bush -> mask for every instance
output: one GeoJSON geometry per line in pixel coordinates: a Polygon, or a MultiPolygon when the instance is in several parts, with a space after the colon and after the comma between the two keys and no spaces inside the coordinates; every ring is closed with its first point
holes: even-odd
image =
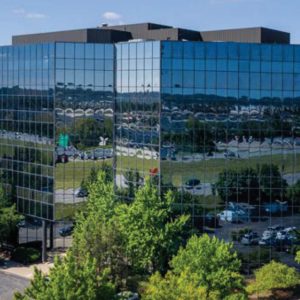
{"type": "Polygon", "coordinates": [[[300,246],[298,245],[293,245],[291,249],[291,253],[292,255],[296,255],[299,250],[300,252],[300,246]]]}
{"type": "Polygon", "coordinates": [[[40,252],[37,250],[33,248],[29,248],[19,247],[14,250],[11,256],[11,259],[17,262],[26,264],[29,263],[33,263],[39,260],[40,258],[40,252]]]}
{"type": "Polygon", "coordinates": [[[233,241],[237,241],[237,232],[233,231],[231,233],[231,237],[233,241]]]}
{"type": "Polygon", "coordinates": [[[252,232],[252,229],[250,228],[245,228],[238,231],[238,241],[241,241],[245,234],[248,234],[252,232]]]}

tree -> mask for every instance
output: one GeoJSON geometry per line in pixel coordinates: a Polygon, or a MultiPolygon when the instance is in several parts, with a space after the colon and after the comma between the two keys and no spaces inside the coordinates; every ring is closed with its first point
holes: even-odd
{"type": "Polygon", "coordinates": [[[73,241],[72,245],[75,256],[80,261],[84,260],[88,254],[97,259],[97,266],[101,271],[108,267],[110,268],[112,277],[117,280],[116,278],[123,279],[126,274],[125,269],[126,254],[122,236],[119,229],[118,220],[114,217],[116,214],[116,207],[120,202],[115,196],[112,183],[108,173],[99,169],[97,174],[92,173],[93,180],[87,181],[87,188],[89,192],[88,200],[85,209],[76,215],[76,225],[73,234],[73,241]]]}
{"type": "Polygon", "coordinates": [[[16,207],[16,205],[12,204],[11,203],[5,196],[2,187],[0,187],[0,248],[5,242],[10,243],[15,243],[18,236],[17,232],[18,230],[18,224],[23,218],[23,216],[17,214],[16,207]]]}
{"type": "Polygon", "coordinates": [[[124,279],[127,275],[126,252],[122,237],[120,233],[118,223],[115,221],[104,222],[102,216],[97,212],[89,214],[87,217],[83,218],[79,217],[76,221],[76,225],[73,237],[73,251],[78,261],[83,261],[89,253],[94,258],[97,260],[97,269],[102,270],[109,268],[111,271],[111,275],[115,282],[124,279]]]}
{"type": "Polygon", "coordinates": [[[189,219],[189,216],[184,215],[174,218],[172,216],[172,209],[173,197],[172,192],[168,193],[164,201],[158,196],[158,192],[151,183],[149,178],[147,179],[144,187],[138,190],[135,197],[135,201],[128,205],[124,203],[117,207],[117,216],[122,234],[124,238],[128,254],[134,268],[149,268],[163,270],[166,266],[169,260],[177,251],[182,241],[180,234],[184,226],[189,219]]]}
{"type": "Polygon", "coordinates": [[[141,179],[139,171],[137,170],[129,169],[125,174],[125,184],[127,185],[128,189],[128,196],[129,198],[133,198],[136,192],[139,188],[141,183],[141,179]]]}
{"type": "Polygon", "coordinates": [[[280,200],[284,197],[286,192],[287,184],[286,180],[283,178],[281,174],[278,166],[273,164],[264,164],[260,166],[257,166],[257,172],[259,175],[260,186],[262,191],[262,196],[263,200],[270,202],[275,202],[276,200],[280,200]]]}
{"type": "Polygon", "coordinates": [[[188,242],[185,249],[181,248],[177,255],[173,257],[170,263],[172,270],[168,272],[164,279],[157,273],[151,277],[150,283],[145,286],[145,300],[183,299],[190,300],[196,299],[213,300],[225,299],[228,300],[244,300],[248,299],[245,289],[244,278],[239,273],[241,263],[237,257],[237,253],[232,253],[232,244],[223,242],[215,238],[211,238],[206,234],[201,237],[193,236],[188,242]]]}
{"type": "Polygon", "coordinates": [[[200,281],[198,275],[194,273],[190,273],[188,269],[177,276],[171,271],[166,274],[165,278],[162,277],[158,271],[150,278],[150,282],[146,285],[143,294],[143,300],[176,300],[180,299],[187,300],[207,300],[207,292],[206,288],[200,285],[199,282],[200,281]]]}
{"type": "Polygon", "coordinates": [[[299,284],[299,275],[296,271],[295,268],[291,268],[284,264],[279,263],[272,260],[270,263],[264,266],[255,272],[255,281],[247,287],[247,291],[251,294],[259,295],[263,292],[271,291],[274,293],[274,289],[280,289],[293,287],[299,284]]]}
{"type": "Polygon", "coordinates": [[[25,294],[15,293],[14,300],[27,300],[31,299],[36,300],[75,300],[79,299],[92,300],[110,300],[115,296],[116,292],[115,286],[108,280],[109,270],[104,270],[102,274],[99,274],[96,266],[97,264],[95,259],[92,260],[88,254],[85,261],[81,263],[77,263],[72,252],[68,252],[66,257],[61,261],[58,256],[55,258],[54,267],[50,270],[48,282],[46,276],[39,270],[35,267],[34,274],[34,278],[31,282],[31,285],[25,289],[25,294]]]}
{"type": "Polygon", "coordinates": [[[257,204],[257,200],[259,197],[259,182],[257,172],[254,168],[243,168],[238,171],[235,169],[223,170],[219,175],[218,181],[216,183],[216,187],[219,195],[224,202],[228,201],[235,202],[247,199],[253,204],[257,204]]]}

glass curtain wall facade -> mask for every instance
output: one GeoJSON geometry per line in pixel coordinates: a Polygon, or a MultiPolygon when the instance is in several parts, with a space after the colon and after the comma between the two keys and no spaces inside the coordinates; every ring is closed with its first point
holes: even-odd
{"type": "MultiPolygon", "coordinates": [[[[56,147],[55,156],[55,220],[60,228],[73,225],[75,214],[78,209],[82,208],[87,196],[86,181],[94,179],[95,172],[105,166],[111,169],[113,152],[112,148],[113,136],[113,118],[114,112],[113,108],[114,90],[114,45],[109,44],[56,43],[55,116],[55,143],[56,147]]],[[[63,239],[63,246],[70,246],[71,242],[71,235],[63,239]]],[[[60,243],[59,238],[56,247],[60,243]]]]}
{"type": "MultiPolygon", "coordinates": [[[[160,101],[160,42],[131,42],[129,43],[121,43],[116,45],[116,75],[115,128],[115,175],[116,190],[118,195],[127,199],[133,199],[135,191],[138,187],[142,185],[146,176],[152,175],[156,177],[159,175],[160,128],[159,125],[160,101]]],[[[158,179],[153,183],[158,184],[158,179]]]]}
{"type": "Polygon", "coordinates": [[[287,45],[240,44],[236,43],[162,42],[161,109],[161,166],[162,186],[178,191],[175,208],[178,212],[192,214],[194,226],[227,241],[234,241],[235,248],[240,254],[246,267],[252,268],[266,258],[279,257],[286,262],[290,260],[284,252],[297,239],[288,233],[292,227],[300,225],[299,177],[300,133],[299,129],[300,79],[300,47],[287,45]],[[251,233],[246,239],[240,240],[244,233],[251,233]]]}
{"type": "Polygon", "coordinates": [[[0,47],[0,74],[1,98],[0,122],[1,180],[6,193],[17,203],[18,211],[26,215],[26,224],[19,230],[19,243],[42,240],[41,218],[54,224],[54,247],[70,246],[69,241],[61,238],[58,231],[63,227],[72,225],[76,211],[80,208],[86,199],[87,193],[85,186],[86,180],[92,180],[94,172],[99,168],[111,168],[112,163],[114,79],[114,45],[108,44],[53,43],[33,45],[0,47]]]}
{"type": "MultiPolygon", "coordinates": [[[[11,47],[0,47],[0,61],[1,111],[0,131],[1,141],[0,145],[1,153],[1,179],[5,192],[12,197],[17,206],[19,212],[30,216],[48,220],[52,220],[54,216],[54,197],[53,193],[54,171],[54,163],[53,159],[54,149],[54,44],[46,44],[11,47]]],[[[26,231],[26,235],[33,239],[37,238],[37,231],[30,232],[26,231]]],[[[38,227],[42,224],[33,218],[31,221],[38,227]]]]}

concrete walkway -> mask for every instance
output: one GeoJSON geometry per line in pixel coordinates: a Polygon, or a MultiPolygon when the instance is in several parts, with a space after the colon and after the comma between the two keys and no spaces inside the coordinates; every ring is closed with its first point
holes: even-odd
{"type": "Polygon", "coordinates": [[[0,267],[0,271],[7,273],[5,274],[10,274],[19,276],[24,277],[28,279],[33,279],[34,275],[34,268],[36,267],[44,273],[47,274],[49,273],[49,269],[54,266],[53,262],[41,263],[29,265],[25,265],[9,260],[5,260],[1,266],[0,267]]]}

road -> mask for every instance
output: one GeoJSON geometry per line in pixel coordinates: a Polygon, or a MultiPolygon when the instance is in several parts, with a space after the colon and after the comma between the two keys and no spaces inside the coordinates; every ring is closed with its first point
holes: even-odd
{"type": "Polygon", "coordinates": [[[6,273],[2,271],[0,271],[0,300],[12,300],[13,298],[14,292],[18,291],[23,292],[25,288],[29,285],[30,281],[28,279],[18,276],[6,273]]]}
{"type": "MultiPolygon", "coordinates": [[[[28,225],[27,224],[25,228],[20,228],[19,233],[19,243],[26,243],[36,241],[42,241],[42,228],[40,227],[36,227],[28,225]]],[[[72,241],[72,236],[62,237],[60,236],[59,231],[64,227],[72,226],[73,222],[66,222],[61,224],[57,222],[54,226],[54,248],[67,248],[71,247],[72,241]]],[[[49,227],[47,230],[47,236],[49,239],[50,232],[49,227]]],[[[48,239],[48,248],[50,245],[50,243],[48,239]]]]}

